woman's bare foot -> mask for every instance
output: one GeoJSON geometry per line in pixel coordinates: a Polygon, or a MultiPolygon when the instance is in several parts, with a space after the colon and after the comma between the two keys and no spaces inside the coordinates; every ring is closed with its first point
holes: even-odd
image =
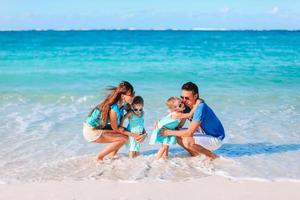
{"type": "Polygon", "coordinates": [[[103,157],[99,155],[97,155],[96,160],[99,161],[103,161],[104,157],[103,157]]]}

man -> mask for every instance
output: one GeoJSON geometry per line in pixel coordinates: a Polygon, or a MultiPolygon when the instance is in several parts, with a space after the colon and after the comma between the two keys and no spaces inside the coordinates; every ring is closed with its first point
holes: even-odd
{"type": "MultiPolygon", "coordinates": [[[[196,105],[197,99],[201,102],[196,108],[188,128],[179,130],[173,130],[163,129],[160,134],[164,136],[171,135],[175,135],[177,138],[177,142],[193,156],[198,156],[196,155],[202,154],[206,155],[211,161],[219,156],[212,152],[220,147],[225,136],[224,129],[220,121],[211,108],[201,99],[199,99],[199,94],[197,85],[191,82],[186,82],[182,87],[182,95],[181,97],[185,106],[191,109],[196,105]]],[[[181,124],[185,124],[183,120],[181,124]]]]}

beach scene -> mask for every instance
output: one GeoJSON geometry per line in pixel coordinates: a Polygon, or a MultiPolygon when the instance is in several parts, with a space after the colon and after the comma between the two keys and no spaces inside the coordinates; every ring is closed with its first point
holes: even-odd
{"type": "MultiPolygon", "coordinates": [[[[271,5],[266,15],[277,15],[266,27],[254,29],[253,24],[264,25],[264,20],[250,23],[249,28],[243,26],[235,28],[227,24],[231,21],[225,17],[218,27],[215,22],[208,28],[197,28],[191,21],[191,27],[170,26],[152,25],[159,22],[144,13],[149,29],[139,20],[131,20],[134,16],[125,18],[125,23],[132,23],[134,27],[122,25],[108,26],[104,21],[100,27],[93,26],[94,18],[80,30],[72,20],[61,22],[57,28],[43,17],[38,21],[29,21],[28,28],[20,21],[3,17],[0,34],[0,181],[0,199],[171,199],[193,198],[194,193],[199,192],[199,198],[218,199],[267,199],[299,198],[300,174],[300,30],[300,24],[292,21],[298,19],[299,15],[285,24],[281,24],[279,13],[287,12],[287,5],[281,9],[280,2],[276,5],[271,5]],[[200,97],[200,105],[209,106],[224,129],[224,138],[209,132],[212,123],[206,126],[203,114],[197,125],[204,134],[217,138],[221,145],[210,151],[218,157],[211,157],[203,151],[193,154],[181,145],[177,133],[192,129],[193,124],[197,122],[198,105],[195,100],[196,110],[184,122],[182,129],[166,127],[168,131],[158,131],[159,138],[169,133],[174,136],[174,144],[168,146],[168,156],[157,159],[158,151],[163,148],[159,142],[151,143],[152,135],[163,117],[171,113],[168,101],[169,97],[177,97],[180,101],[173,112],[180,112],[181,107],[193,107],[186,103],[193,100],[185,95],[185,91],[200,97]],[[133,143],[139,140],[138,153],[134,158],[128,158],[128,138],[136,136],[123,134],[130,131],[128,124],[139,111],[144,120],[141,133],[133,143]],[[100,121],[105,114],[99,114],[97,128],[91,127],[94,108],[109,98],[115,101],[108,104],[107,123],[101,125],[100,121]],[[125,140],[117,149],[116,155],[102,154],[108,146],[117,140],[107,140],[107,134],[114,134],[115,126],[119,129],[114,136],[125,140]],[[90,140],[90,132],[85,131],[86,124],[100,133],[90,140]],[[117,114],[124,107],[129,107],[120,118],[112,118],[116,104],[117,114]],[[137,96],[142,97],[142,108],[136,108],[133,104],[137,96]],[[123,87],[128,88],[113,99],[112,94],[123,87]],[[187,83],[193,83],[199,88],[198,94],[191,87],[187,83]],[[39,25],[44,19],[49,28],[39,25]],[[132,114],[121,124],[126,113],[132,114]]],[[[230,15],[231,8],[221,6],[222,15],[230,15]]],[[[166,18],[164,23],[173,22],[180,25],[181,21],[166,18]]],[[[290,4],[289,8],[299,14],[299,9],[290,4]]],[[[202,143],[195,138],[194,143],[202,148],[202,143]]],[[[103,104],[99,108],[99,112],[106,113],[103,104]]],[[[144,7],[140,5],[133,9],[140,10],[144,7]]],[[[191,2],[190,7],[198,3],[191,2]]]]}

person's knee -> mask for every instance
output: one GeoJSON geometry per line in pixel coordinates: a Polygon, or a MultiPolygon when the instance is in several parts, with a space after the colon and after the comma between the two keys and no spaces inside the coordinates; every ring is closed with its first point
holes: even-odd
{"type": "Polygon", "coordinates": [[[184,138],[182,141],[183,145],[187,148],[192,148],[192,147],[194,144],[194,142],[189,138],[184,138]]]}
{"type": "Polygon", "coordinates": [[[182,144],[182,138],[180,137],[176,137],[176,140],[178,144],[182,144]]]}
{"type": "Polygon", "coordinates": [[[128,136],[124,135],[123,134],[120,138],[120,141],[125,144],[126,143],[128,142],[128,136]]]}

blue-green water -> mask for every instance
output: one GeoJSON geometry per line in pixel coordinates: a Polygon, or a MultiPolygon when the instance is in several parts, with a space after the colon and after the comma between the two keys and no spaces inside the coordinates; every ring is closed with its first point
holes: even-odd
{"type": "Polygon", "coordinates": [[[213,173],[222,174],[238,177],[285,178],[300,179],[300,36],[300,32],[294,31],[138,31],[127,31],[48,31],[0,32],[0,148],[0,177],[2,181],[25,180],[56,179],[64,177],[81,179],[91,177],[95,178],[136,179],[150,178],[173,179],[191,178],[213,173]],[[174,156],[163,164],[168,168],[152,163],[152,153],[155,148],[148,146],[146,141],[143,146],[145,157],[130,162],[124,157],[105,166],[105,170],[99,174],[99,167],[92,162],[92,157],[102,146],[86,143],[81,134],[82,122],[91,108],[102,99],[106,86],[115,85],[122,80],[129,80],[134,86],[137,94],[144,97],[146,114],[145,121],[148,132],[151,132],[153,122],[167,113],[164,102],[169,96],[180,95],[180,86],[189,80],[198,84],[201,95],[215,111],[222,121],[226,131],[226,144],[217,152],[227,160],[206,166],[200,158],[187,158],[177,145],[172,151],[174,156]],[[142,168],[131,173],[121,172],[128,166],[142,168]],[[120,170],[120,174],[116,175],[111,170],[111,165],[120,170]],[[186,168],[186,173],[178,174],[181,169],[186,168]]]}

